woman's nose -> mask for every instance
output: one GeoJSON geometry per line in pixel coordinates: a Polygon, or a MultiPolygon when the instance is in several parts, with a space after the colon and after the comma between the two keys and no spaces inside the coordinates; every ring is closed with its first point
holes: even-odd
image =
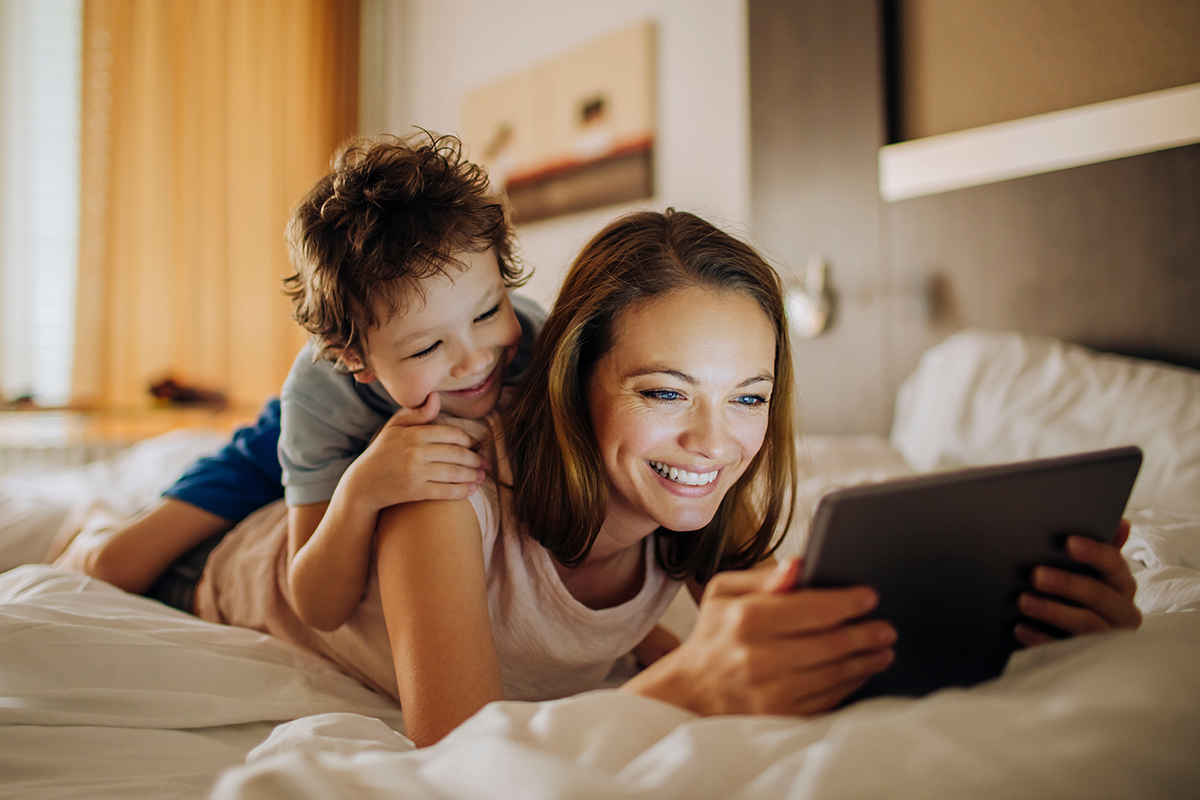
{"type": "Polygon", "coordinates": [[[724,461],[729,455],[733,440],[720,409],[711,408],[706,404],[702,404],[689,414],[687,424],[681,436],[681,445],[689,452],[713,461],[724,461]]]}

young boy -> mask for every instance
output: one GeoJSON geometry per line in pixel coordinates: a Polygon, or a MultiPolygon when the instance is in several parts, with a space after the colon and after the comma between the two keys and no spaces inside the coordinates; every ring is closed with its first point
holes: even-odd
{"type": "Polygon", "coordinates": [[[221,452],[194,465],[155,505],[121,528],[81,533],[55,562],[190,610],[192,589],[209,551],[224,532],[257,508],[285,495],[289,506],[289,581],[347,587],[345,603],[296,610],[314,627],[336,628],[357,602],[369,567],[370,543],[379,509],[413,500],[462,498],[476,489],[484,466],[469,437],[459,428],[429,424],[439,412],[474,419],[494,410],[503,381],[519,378],[545,314],[535,304],[507,294],[522,278],[512,254],[513,234],[503,205],[491,194],[485,172],[462,158],[457,139],[426,134],[408,139],[352,142],[294,210],[287,234],[296,273],[286,281],[297,319],[314,337],[297,357],[278,401],[270,401],[254,426],[240,430],[221,452]]]}

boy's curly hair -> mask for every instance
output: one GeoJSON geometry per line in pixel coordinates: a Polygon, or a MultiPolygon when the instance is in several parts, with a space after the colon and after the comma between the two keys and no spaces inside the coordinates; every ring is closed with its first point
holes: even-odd
{"type": "Polygon", "coordinates": [[[526,279],[513,253],[513,234],[507,207],[501,196],[491,192],[485,170],[462,157],[462,144],[456,137],[422,132],[406,138],[351,139],[334,157],[331,171],[317,182],[294,209],[286,229],[294,273],[283,282],[295,306],[294,318],[317,339],[319,357],[337,361],[344,353],[365,362],[367,330],[387,320],[422,294],[422,281],[434,275],[450,276],[462,266],[458,255],[494,248],[505,285],[518,286],[526,279]]]}

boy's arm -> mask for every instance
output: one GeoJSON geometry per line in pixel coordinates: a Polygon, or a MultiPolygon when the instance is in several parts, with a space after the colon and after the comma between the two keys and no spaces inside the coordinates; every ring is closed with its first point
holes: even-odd
{"type": "Polygon", "coordinates": [[[471,505],[463,501],[431,501],[391,507],[380,514],[378,541],[376,547],[381,598],[398,681],[400,700],[404,711],[407,734],[419,747],[434,743],[489,702],[504,698],[487,601],[486,580],[479,524],[471,505]]]}
{"type": "Polygon", "coordinates": [[[331,630],[343,624],[360,602],[370,568],[371,546],[380,509],[399,504],[432,499],[457,499],[467,497],[483,479],[482,458],[469,448],[475,443],[465,431],[451,426],[426,424],[438,413],[439,406],[436,394],[421,408],[397,412],[341,477],[330,501],[289,507],[289,587],[295,611],[305,623],[322,630],[331,630]]]}

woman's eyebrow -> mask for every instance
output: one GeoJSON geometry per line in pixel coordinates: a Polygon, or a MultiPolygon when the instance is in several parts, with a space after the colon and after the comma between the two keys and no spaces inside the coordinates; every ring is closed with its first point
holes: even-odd
{"type": "MultiPolygon", "coordinates": [[[[657,374],[668,375],[694,386],[700,383],[699,379],[678,370],[662,367],[650,367],[632,372],[629,377],[634,378],[657,374]]],[[[744,388],[756,383],[764,382],[773,384],[775,377],[767,372],[741,381],[736,388],[744,388]]]]}
{"type": "Polygon", "coordinates": [[[738,388],[744,388],[755,383],[764,382],[774,384],[774,375],[764,373],[760,375],[750,378],[738,384],[738,388]]]}

